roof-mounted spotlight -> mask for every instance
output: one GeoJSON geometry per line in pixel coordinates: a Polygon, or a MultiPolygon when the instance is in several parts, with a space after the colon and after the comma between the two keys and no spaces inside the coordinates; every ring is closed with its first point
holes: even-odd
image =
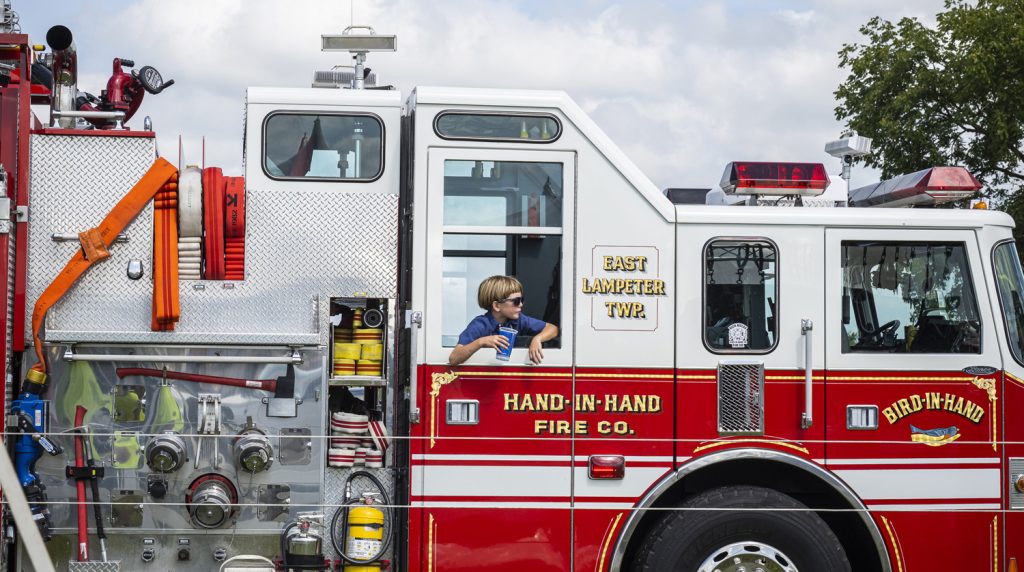
{"type": "Polygon", "coordinates": [[[321,35],[322,43],[322,51],[329,52],[346,51],[352,54],[354,59],[352,89],[361,89],[365,88],[364,66],[367,52],[393,52],[397,50],[397,36],[377,34],[371,26],[354,25],[348,27],[340,34],[325,34],[321,35]],[[356,29],[368,32],[366,33],[355,33],[356,29]]]}

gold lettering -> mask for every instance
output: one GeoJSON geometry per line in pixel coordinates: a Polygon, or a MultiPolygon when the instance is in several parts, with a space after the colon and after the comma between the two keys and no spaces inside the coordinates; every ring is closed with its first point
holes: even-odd
{"type": "Polygon", "coordinates": [[[919,395],[915,394],[909,397],[911,406],[913,412],[917,412],[922,410],[923,406],[922,399],[919,395]]]}
{"type": "Polygon", "coordinates": [[[636,258],[637,264],[637,269],[641,272],[646,272],[647,260],[647,256],[638,256],[634,258],[636,258]]]}
{"type": "Polygon", "coordinates": [[[535,410],[542,412],[550,411],[549,398],[550,396],[546,394],[539,394],[534,397],[535,410]]]}
{"type": "Polygon", "coordinates": [[[614,312],[615,303],[613,302],[605,302],[605,305],[607,309],[607,313],[608,317],[615,317],[614,312]]]}
{"type": "Polygon", "coordinates": [[[570,422],[567,420],[556,420],[554,433],[561,435],[566,435],[570,434],[570,422]]]}
{"type": "Polygon", "coordinates": [[[613,271],[613,261],[615,257],[611,256],[603,256],[603,270],[608,271],[613,271]]]}
{"type": "Polygon", "coordinates": [[[964,397],[959,397],[956,404],[954,408],[954,412],[964,416],[964,397]]]}
{"type": "Polygon", "coordinates": [[[939,409],[941,406],[941,395],[935,391],[930,393],[926,394],[927,408],[930,409],[939,409]]]}
{"type": "Polygon", "coordinates": [[[587,434],[589,429],[588,428],[588,421],[584,420],[575,420],[575,434],[587,434]]]}
{"type": "Polygon", "coordinates": [[[518,411],[518,395],[514,394],[504,393],[504,411],[518,411]]]}
{"type": "Polygon", "coordinates": [[[610,434],[612,430],[612,426],[611,422],[606,420],[602,420],[597,423],[597,431],[599,434],[606,435],[610,434]]]}
{"type": "Polygon", "coordinates": [[[909,415],[911,412],[908,400],[906,398],[898,400],[897,405],[901,413],[901,416],[909,415]]]}
{"type": "Polygon", "coordinates": [[[579,412],[592,412],[596,410],[595,403],[595,396],[592,394],[577,394],[575,397],[575,409],[579,412]]]}
{"type": "Polygon", "coordinates": [[[895,412],[894,407],[891,406],[886,408],[882,412],[883,414],[889,422],[891,424],[895,423],[899,418],[900,416],[895,412]]]}
{"type": "Polygon", "coordinates": [[[984,408],[972,403],[974,409],[968,417],[972,422],[977,423],[981,420],[985,413],[984,408]]]}
{"type": "Polygon", "coordinates": [[[653,295],[665,295],[665,284],[663,280],[654,280],[654,290],[653,295]]]}
{"type": "Polygon", "coordinates": [[[950,411],[954,411],[954,408],[956,396],[953,394],[948,393],[944,397],[943,409],[950,411]]]}
{"type": "Polygon", "coordinates": [[[540,434],[550,431],[550,421],[543,419],[534,419],[534,430],[535,434],[540,434]]]}

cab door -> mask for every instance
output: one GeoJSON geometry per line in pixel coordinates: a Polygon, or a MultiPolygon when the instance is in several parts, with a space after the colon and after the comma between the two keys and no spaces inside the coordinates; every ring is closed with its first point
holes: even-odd
{"type": "Polygon", "coordinates": [[[830,229],[826,231],[827,355],[827,465],[859,495],[888,541],[891,560],[902,562],[905,569],[1002,569],[991,564],[992,554],[998,555],[1002,421],[1002,361],[983,271],[985,264],[974,230],[830,229]],[[956,550],[934,550],[937,539],[956,539],[956,550]]]}
{"type": "Polygon", "coordinates": [[[701,456],[737,448],[762,447],[810,460],[824,457],[824,351],[823,342],[824,295],[821,284],[824,260],[822,228],[790,225],[689,225],[679,228],[679,292],[687,292],[689,299],[680,301],[678,323],[677,459],[681,465],[701,456]]]}
{"type": "Polygon", "coordinates": [[[419,520],[420,570],[565,570],[570,569],[572,365],[572,218],[575,189],[575,155],[567,151],[434,148],[429,149],[424,261],[423,360],[419,366],[418,395],[421,420],[412,426],[412,515],[419,520]],[[531,365],[528,354],[529,339],[520,334],[509,361],[497,361],[495,350],[481,349],[461,366],[448,366],[448,358],[468,322],[485,311],[477,303],[477,289],[483,279],[496,274],[516,276],[523,284],[524,314],[561,327],[560,336],[546,345],[542,365],[531,365]]]}

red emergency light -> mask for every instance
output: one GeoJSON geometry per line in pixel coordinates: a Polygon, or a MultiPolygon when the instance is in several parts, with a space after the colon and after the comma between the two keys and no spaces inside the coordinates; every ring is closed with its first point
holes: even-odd
{"type": "Polygon", "coordinates": [[[818,163],[756,162],[738,161],[727,164],[721,182],[721,188],[728,195],[815,196],[822,194],[830,183],[823,164],[818,163]]]}
{"type": "Polygon", "coordinates": [[[620,480],[624,478],[625,470],[625,460],[624,456],[616,455],[590,455],[588,465],[590,479],[599,480],[603,479],[620,480]]]}
{"type": "Polygon", "coordinates": [[[885,207],[930,206],[971,197],[982,187],[978,180],[964,168],[944,166],[931,168],[904,175],[855,189],[849,192],[849,205],[856,207],[885,207]]]}

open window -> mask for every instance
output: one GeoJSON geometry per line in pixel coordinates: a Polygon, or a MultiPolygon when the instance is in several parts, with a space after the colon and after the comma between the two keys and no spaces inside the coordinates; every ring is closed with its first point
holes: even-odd
{"type": "MultiPolygon", "coordinates": [[[[437,335],[436,358],[445,361],[469,322],[488,311],[478,305],[478,288],[483,280],[492,275],[512,275],[523,284],[523,314],[560,327],[560,336],[545,343],[545,363],[554,363],[548,350],[567,348],[564,313],[571,310],[567,265],[571,258],[571,242],[567,242],[568,213],[572,212],[572,154],[476,150],[432,151],[431,160],[431,203],[429,219],[433,228],[430,254],[433,270],[428,278],[428,306],[435,318],[428,327],[428,335],[437,335]]],[[[525,362],[531,336],[520,334],[516,339],[515,348],[521,348],[521,360],[513,350],[512,364],[525,362]]],[[[494,352],[479,351],[472,361],[491,363],[494,352]]]]}
{"type": "MultiPolygon", "coordinates": [[[[486,312],[477,303],[477,289],[482,281],[492,275],[514,276],[523,284],[526,315],[560,326],[560,304],[562,241],[562,225],[563,167],[562,163],[493,161],[447,160],[444,164],[443,307],[442,346],[454,347],[462,330],[475,316],[486,312]]],[[[516,347],[529,347],[530,336],[517,336],[516,347]]],[[[561,341],[557,338],[546,343],[546,347],[559,347],[561,341]]]]}

